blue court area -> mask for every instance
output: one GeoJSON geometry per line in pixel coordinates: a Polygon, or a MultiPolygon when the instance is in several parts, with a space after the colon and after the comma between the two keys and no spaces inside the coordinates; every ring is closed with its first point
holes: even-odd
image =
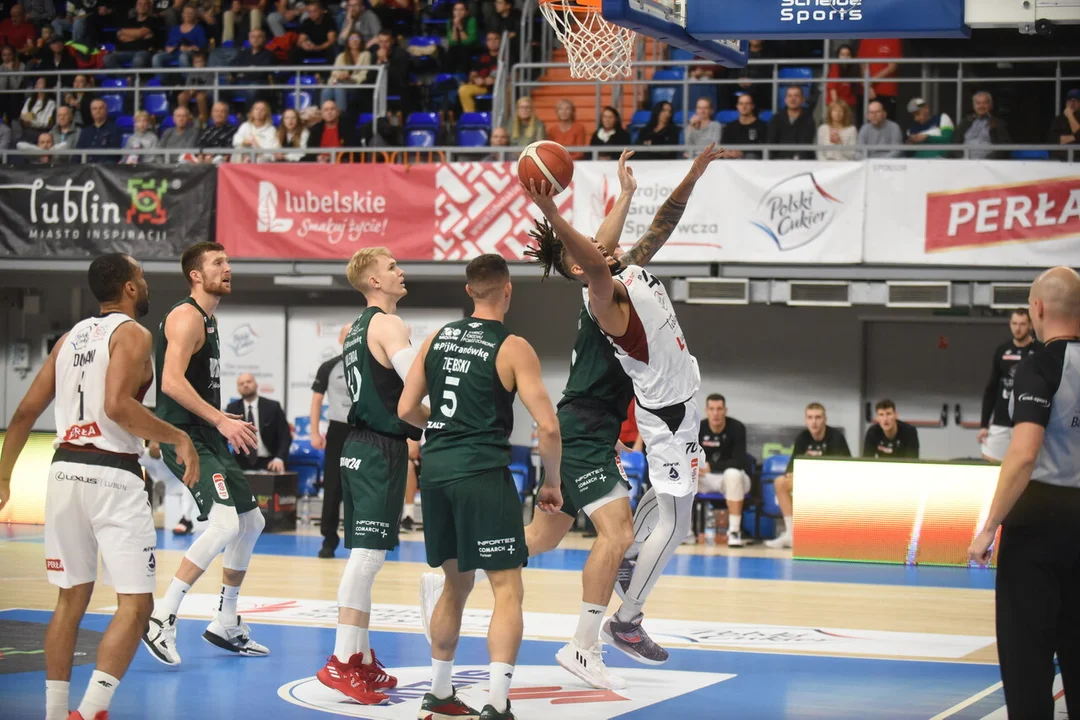
{"type": "MultiPolygon", "coordinates": [[[[521,649],[512,703],[521,720],[589,720],[605,718],[878,718],[927,720],[999,681],[996,666],[673,649],[669,663],[659,668],[647,668],[611,652],[607,661],[632,682],[629,689],[617,692],[591,690],[554,664],[553,657],[561,643],[525,641],[521,649]]],[[[158,664],[141,647],[116,696],[111,717],[168,719],[261,717],[316,720],[321,717],[349,717],[394,720],[416,717],[420,697],[430,685],[428,645],[421,634],[372,632],[372,641],[382,659],[402,680],[388,707],[366,708],[344,701],[312,679],[334,643],[331,629],[263,624],[253,625],[253,636],[272,649],[271,657],[255,659],[227,655],[200,639],[206,621],[181,620],[177,641],[184,663],[174,669],[158,664]]],[[[0,674],[1,716],[8,720],[39,720],[43,715],[44,671],[0,674]]],[[[482,700],[486,681],[486,646],[483,638],[463,637],[459,646],[455,684],[482,700]]],[[[47,624],[49,612],[14,610],[0,612],[0,620],[47,624]]],[[[950,718],[980,718],[1002,703],[991,696],[950,718]]],[[[82,693],[93,666],[75,667],[72,680],[73,705],[82,693]]],[[[83,627],[103,631],[110,617],[88,614],[83,627]]]]}

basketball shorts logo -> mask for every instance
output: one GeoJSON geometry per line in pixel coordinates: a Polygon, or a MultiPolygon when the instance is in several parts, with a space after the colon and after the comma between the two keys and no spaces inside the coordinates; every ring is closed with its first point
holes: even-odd
{"type": "Polygon", "coordinates": [[[690,466],[691,478],[696,481],[699,475],[699,458],[695,457],[690,460],[690,466]]]}
{"type": "Polygon", "coordinates": [[[229,495],[224,476],[220,473],[215,473],[212,477],[215,489],[219,498],[225,500],[229,499],[229,495]]]}
{"type": "Polygon", "coordinates": [[[47,571],[63,572],[64,568],[60,559],[46,558],[45,562],[47,571]]]}

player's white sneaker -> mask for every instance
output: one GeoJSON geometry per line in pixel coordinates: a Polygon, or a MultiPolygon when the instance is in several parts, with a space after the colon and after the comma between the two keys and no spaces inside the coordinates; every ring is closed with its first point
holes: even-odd
{"type": "Polygon", "coordinates": [[[160,614],[156,610],[151,616],[146,630],[141,638],[144,645],[159,662],[172,666],[181,664],[181,660],[176,647],[176,616],[160,614]]]}
{"type": "Polygon", "coordinates": [[[741,531],[735,531],[729,530],[727,534],[727,545],[730,547],[742,547],[746,544],[742,536],[741,531]]]}
{"type": "Polygon", "coordinates": [[[599,689],[619,690],[626,687],[625,680],[609,673],[603,658],[603,652],[601,643],[596,641],[590,649],[581,648],[573,638],[558,651],[555,657],[559,665],[592,687],[599,689]]]}
{"type": "Polygon", "coordinates": [[[786,531],[772,540],[765,541],[764,545],[769,548],[774,549],[786,549],[792,547],[792,535],[786,531]]]}
{"type": "Polygon", "coordinates": [[[443,590],[445,582],[445,576],[441,573],[424,573],[421,578],[420,587],[420,610],[424,633],[429,643],[431,642],[430,623],[434,609],[443,590]]]}
{"type": "Polygon", "coordinates": [[[203,635],[204,640],[215,646],[230,652],[247,656],[262,657],[270,654],[269,649],[250,639],[250,627],[238,617],[238,624],[234,626],[225,626],[215,619],[207,628],[203,635]]]}

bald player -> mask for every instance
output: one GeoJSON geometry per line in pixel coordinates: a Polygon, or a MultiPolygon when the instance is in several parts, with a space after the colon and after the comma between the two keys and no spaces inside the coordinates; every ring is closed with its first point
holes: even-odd
{"type": "Polygon", "coordinates": [[[995,534],[1001,525],[996,592],[997,638],[1000,665],[1009,717],[1037,720],[1054,718],[1054,655],[1058,658],[1070,718],[1080,717],[1080,275],[1068,267],[1056,267],[1037,277],[1029,296],[1031,322],[1045,349],[1022,360],[1016,370],[1010,407],[1014,427],[986,523],[969,548],[971,560],[982,565],[990,561],[995,534]]]}

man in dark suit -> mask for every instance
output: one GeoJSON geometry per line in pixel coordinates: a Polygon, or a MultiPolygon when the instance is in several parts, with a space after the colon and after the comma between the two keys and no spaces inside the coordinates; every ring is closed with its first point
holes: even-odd
{"type": "Polygon", "coordinates": [[[230,402],[226,409],[227,413],[240,416],[257,427],[258,447],[257,451],[236,454],[237,461],[244,470],[268,470],[272,472],[285,472],[285,463],[292,440],[291,432],[282,406],[276,401],[266,398],[259,397],[257,383],[253,375],[245,372],[237,378],[237,389],[242,399],[230,402]]]}

